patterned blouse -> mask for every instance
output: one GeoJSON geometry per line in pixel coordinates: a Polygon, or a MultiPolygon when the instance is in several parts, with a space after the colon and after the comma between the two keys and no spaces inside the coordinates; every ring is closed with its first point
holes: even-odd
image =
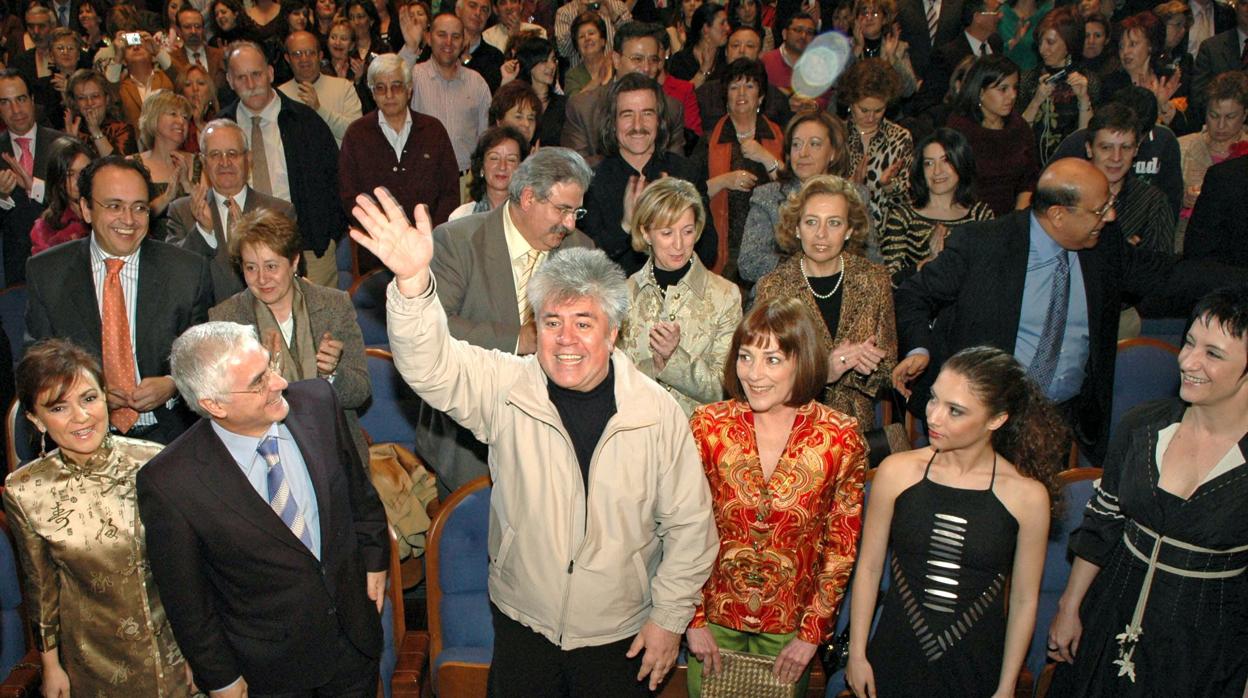
{"type": "Polygon", "coordinates": [[[730,400],[698,408],[690,422],[711,490],[720,543],[716,563],[703,590],[703,600],[689,626],[702,628],[709,622],[735,630],[781,634],[797,630],[798,639],[817,644],[826,640],[833,630],[836,614],[854,563],[860,527],[865,467],[865,448],[853,420],[813,401],[798,409],[789,440],[770,479],[764,480],[755,434],[753,413],[745,402],[730,400]]]}
{"type": "Polygon", "coordinates": [[[148,564],[143,525],[139,517],[135,487],[136,472],[162,449],[162,445],[110,435],[84,466],[75,464],[54,451],[7,476],[3,502],[18,543],[17,550],[25,576],[25,591],[37,645],[43,652],[57,648],[75,696],[189,696],[184,659],[175,641],[148,564]]]}
{"type": "Polygon", "coordinates": [[[915,156],[912,136],[906,128],[884,118],[870,142],[869,149],[864,149],[861,136],[851,123],[847,147],[850,157],[849,171],[856,172],[866,157],[865,183],[869,196],[868,202],[874,228],[878,230],[881,224],[883,211],[889,200],[906,195],[909,188],[909,171],[915,156]],[[887,169],[897,161],[901,163],[897,168],[887,185],[881,184],[881,177],[887,169]]]}
{"type": "Polygon", "coordinates": [[[982,202],[975,202],[964,216],[953,220],[937,220],[920,215],[907,197],[886,208],[880,238],[881,252],[888,270],[893,276],[893,285],[897,286],[916,270],[918,264],[931,255],[930,239],[936,226],[943,224],[951,235],[956,226],[969,222],[994,218],[991,209],[982,202]]]}
{"type": "Polygon", "coordinates": [[[686,274],[664,292],[654,279],[652,258],[629,279],[630,301],[629,312],[623,323],[617,347],[629,357],[644,374],[654,379],[672,395],[688,416],[700,405],[720,400],[723,396],[722,377],[733,334],[742,316],[740,292],[734,284],[708,270],[695,255],[686,274]],[[656,373],[649,345],[649,333],[653,323],[660,320],[678,322],[681,330],[678,346],[661,371],[656,373]]]}

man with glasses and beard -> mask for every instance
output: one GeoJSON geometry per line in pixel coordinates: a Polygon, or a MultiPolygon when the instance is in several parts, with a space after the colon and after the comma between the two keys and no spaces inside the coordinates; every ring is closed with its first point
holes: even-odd
{"type": "MultiPolygon", "coordinates": [[[[576,247],[593,248],[591,240],[575,228],[584,211],[581,206],[593,173],[578,154],[566,148],[544,147],[520,164],[510,181],[508,201],[492,211],[468,216],[438,226],[432,233],[436,252],[430,269],[438,276],[437,295],[447,315],[450,335],[474,345],[520,355],[534,354],[536,347],[536,323],[524,294],[529,278],[552,250],[576,247]]],[[[486,447],[444,413],[422,401],[417,434],[417,448],[437,472],[440,492],[445,495],[475,478],[487,474],[486,447]]]]}

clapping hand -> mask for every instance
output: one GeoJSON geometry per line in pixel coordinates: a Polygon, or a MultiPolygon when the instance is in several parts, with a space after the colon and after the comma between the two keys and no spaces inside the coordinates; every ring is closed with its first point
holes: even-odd
{"type": "Polygon", "coordinates": [[[335,339],[331,333],[327,331],[321,337],[315,357],[318,375],[324,377],[330,376],[334,374],[340,362],[344,345],[343,341],[335,339]]]}
{"type": "Polygon", "coordinates": [[[680,324],[675,322],[658,321],[652,326],[648,336],[650,348],[656,373],[661,372],[679,344],[680,338],[680,324]]]}
{"type": "Polygon", "coordinates": [[[352,213],[362,227],[350,229],[351,238],[372,253],[395,274],[398,289],[404,296],[412,298],[424,293],[430,284],[429,265],[433,255],[432,226],[427,206],[418,204],[413,211],[415,223],[410,222],[398,203],[386,188],[379,187],[374,190],[375,199],[367,194],[358,195],[352,213]]]}
{"type": "MultiPolygon", "coordinates": [[[[30,192],[33,186],[33,176],[27,173],[16,158],[10,153],[5,153],[1,156],[9,166],[9,170],[13,173],[16,178],[16,184],[28,193],[30,192]]],[[[7,193],[11,193],[12,188],[9,188],[7,193]]],[[[0,185],[0,190],[4,189],[3,185],[0,185]]]]}

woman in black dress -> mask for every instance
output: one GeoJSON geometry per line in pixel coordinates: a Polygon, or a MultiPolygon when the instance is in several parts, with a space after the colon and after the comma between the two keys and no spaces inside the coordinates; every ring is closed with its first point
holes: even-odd
{"type": "Polygon", "coordinates": [[[1050,503],[1056,495],[1056,471],[1068,441],[1062,419],[1012,356],[996,348],[976,347],[962,350],[945,363],[933,387],[926,414],[932,446],[887,457],[876,474],[870,494],[852,591],[849,660],[845,677],[856,695],[864,697],[1012,697],[1033,630],[1050,520],[1050,503]],[[892,546],[891,581],[877,631],[867,644],[888,546],[892,546]]]}
{"type": "Polygon", "coordinates": [[[1050,695],[1124,697],[1165,696],[1241,698],[1248,675],[1248,467],[1244,467],[1248,443],[1248,285],[1210,293],[1196,305],[1178,361],[1182,378],[1179,397],[1146,404],[1128,412],[1117,429],[1081,527],[1071,534],[1070,549],[1075,556],[1070,576],[1048,635],[1049,657],[1060,662],[1050,695]]]}

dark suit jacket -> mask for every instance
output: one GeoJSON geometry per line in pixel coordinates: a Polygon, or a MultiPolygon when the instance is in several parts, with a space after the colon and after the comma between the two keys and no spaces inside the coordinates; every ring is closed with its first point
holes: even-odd
{"type": "MultiPolygon", "coordinates": [[[[436,227],[433,234],[435,249],[431,270],[437,280],[436,291],[448,317],[448,327],[452,336],[478,346],[510,353],[515,351],[520,328],[515,289],[503,224],[503,206],[490,212],[467,216],[436,227]]],[[[437,472],[440,491],[449,492],[477,477],[488,473],[485,459],[487,450],[472,434],[444,414],[421,403],[417,435],[417,449],[437,472]]],[[[592,248],[594,243],[579,230],[564,239],[561,248],[592,248]]]]}
{"type": "Polygon", "coordinates": [[[935,40],[933,43],[927,24],[925,0],[901,0],[897,4],[897,21],[900,26],[901,39],[908,43],[910,59],[919,79],[924,80],[929,78],[933,64],[931,59],[935,50],[956,39],[960,38],[966,25],[963,20],[963,0],[941,0],[935,40]]]}
{"type": "MultiPolygon", "coordinates": [[[[960,26],[953,39],[937,47],[930,55],[930,64],[921,64],[914,55],[911,43],[911,61],[923,80],[918,92],[914,96],[908,109],[910,114],[919,114],[930,110],[942,104],[950,84],[952,73],[963,59],[972,55],[972,48],[963,30],[960,26]],[[926,69],[919,66],[927,65],[926,69]]],[[[1004,54],[1004,45],[999,34],[993,33],[988,40],[989,45],[995,54],[1004,54]]],[[[943,8],[940,22],[944,22],[943,8]]]]}
{"type": "MultiPolygon", "coordinates": [[[[140,243],[138,294],[135,305],[135,350],[140,379],[170,374],[169,356],[172,343],[186,328],[206,321],[211,300],[212,284],[207,259],[149,238],[140,243]]],[[[90,263],[89,237],[59,245],[31,258],[27,263],[28,302],[26,317],[26,343],[50,337],[70,339],[102,361],[101,318],[90,263]]],[[[187,412],[160,406],[153,412],[162,428],[180,431],[188,421],[187,412]]]]}
{"type": "MultiPolygon", "coordinates": [[[[207,61],[207,68],[211,76],[216,89],[219,93],[228,88],[224,66],[223,49],[205,44],[204,49],[207,61]]],[[[171,52],[172,63],[171,68],[180,76],[184,75],[190,66],[190,61],[184,48],[171,52]]]]}
{"type": "MultiPolygon", "coordinates": [[[[213,232],[218,242],[216,249],[209,246],[197,229],[192,209],[191,197],[187,195],[174,200],[168,207],[166,221],[166,241],[211,260],[211,271],[213,290],[213,304],[219,303],[241,291],[245,285],[241,274],[232,261],[223,234],[223,227],[218,208],[214,203],[210,204],[213,222],[213,232]]],[[[290,203],[248,188],[244,213],[263,208],[282,214],[297,222],[295,211],[290,203]]]]}
{"type": "Polygon", "coordinates": [[[501,67],[504,61],[504,56],[502,52],[482,39],[476,49],[471,52],[469,61],[465,65],[469,68],[479,73],[485,80],[492,94],[498,90],[501,82],[501,67]]]}
{"type": "Polygon", "coordinates": [[[1198,106],[1203,110],[1209,84],[1219,73],[1240,69],[1240,53],[1237,29],[1233,27],[1209,38],[1202,42],[1196,56],[1191,86],[1192,95],[1198,106]]]}
{"type": "Polygon", "coordinates": [[[253,489],[207,419],[202,419],[140,470],[136,489],[153,573],[176,638],[201,688],[222,688],[242,675],[252,692],[269,693],[306,690],[326,683],[339,663],[337,638],[342,632],[363,655],[378,657],[382,642],[379,614],[366,593],[366,571],[384,571],[389,563],[385,513],[354,448],[332,388],[323,379],[292,383],[286,392],[291,411],[285,420],[307,465],[320,514],[322,555],[319,562],[253,489]]]}
{"type": "MultiPolygon", "coordinates": [[[[600,86],[592,90],[584,91],[570,97],[567,101],[565,122],[561,145],[575,150],[582,155],[592,167],[605,157],[598,134],[600,129],[599,108],[608,95],[608,86],[600,86]]],[[[683,104],[665,93],[666,123],[668,136],[667,151],[681,156],[684,152],[684,115],[683,104]]]]}
{"type": "MultiPolygon", "coordinates": [[[[44,203],[31,200],[20,186],[15,188],[11,195],[15,205],[13,209],[0,211],[0,234],[3,238],[0,247],[3,253],[4,271],[4,286],[10,286],[23,282],[26,277],[26,261],[30,256],[32,247],[30,233],[33,224],[46,207],[44,203]]],[[[54,141],[65,134],[53,129],[37,126],[33,168],[34,177],[46,180],[47,168],[50,149],[54,141]]],[[[13,146],[10,132],[0,133],[0,153],[12,153],[13,146]]],[[[6,170],[10,167],[6,161],[0,159],[0,170],[6,170]]]]}
{"type": "MultiPolygon", "coordinates": [[[[338,146],[327,124],[314,110],[287,97],[279,91],[273,90],[281,101],[278,124],[282,138],[291,193],[291,200],[300,220],[300,233],[305,249],[313,251],[318,255],[324,254],[330,242],[339,239],[347,227],[347,220],[338,197],[338,146]]],[[[237,121],[238,101],[223,109],[218,116],[237,121]]]]}
{"type": "MultiPolygon", "coordinates": [[[[1030,210],[1014,212],[994,220],[965,224],[948,242],[944,252],[903,283],[894,297],[901,356],[920,346],[931,351],[931,362],[918,380],[909,406],[920,416],[933,383],[944,361],[961,349],[981,345],[994,346],[1012,354],[1015,349],[1028,259],[1030,210]]],[[[1096,247],[1077,252],[1087,296],[1090,347],[1084,383],[1074,405],[1077,432],[1096,458],[1103,456],[1110,411],[1119,314],[1124,298],[1138,298],[1166,284],[1174,261],[1169,257],[1133,248],[1107,228],[1096,247]]]]}
{"type": "Polygon", "coordinates": [[[1245,195],[1244,185],[1248,180],[1248,158],[1238,157],[1214,165],[1207,172],[1184,237],[1183,259],[1210,259],[1248,269],[1248,199],[1245,195]]]}

